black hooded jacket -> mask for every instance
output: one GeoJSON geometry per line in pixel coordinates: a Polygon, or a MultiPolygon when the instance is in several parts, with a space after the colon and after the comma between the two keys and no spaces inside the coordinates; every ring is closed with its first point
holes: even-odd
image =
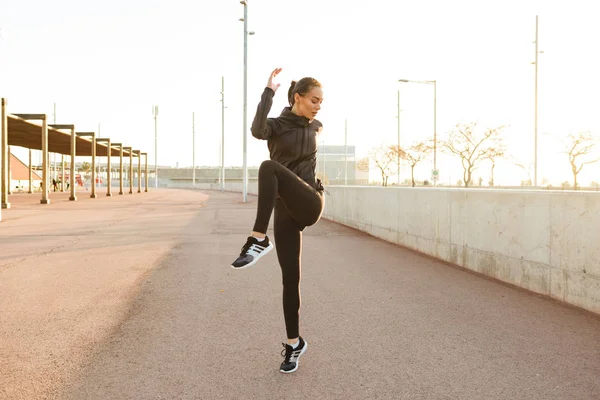
{"type": "Polygon", "coordinates": [[[267,140],[271,160],[278,162],[293,172],[312,187],[319,191],[323,191],[321,181],[315,177],[317,150],[317,135],[322,127],[321,122],[315,119],[311,121],[305,117],[294,114],[289,107],[285,107],[280,116],[276,118],[267,118],[273,102],[274,92],[271,88],[265,88],[260,101],[251,129],[252,134],[255,138],[267,140]]]}

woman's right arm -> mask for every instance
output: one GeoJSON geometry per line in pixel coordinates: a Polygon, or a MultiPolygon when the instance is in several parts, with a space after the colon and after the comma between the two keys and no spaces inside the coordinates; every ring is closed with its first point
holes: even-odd
{"type": "Polygon", "coordinates": [[[270,138],[276,129],[276,120],[268,118],[268,114],[271,108],[275,93],[280,85],[273,82],[273,78],[277,76],[281,72],[282,68],[276,68],[270,75],[268,82],[261,98],[261,102],[259,103],[255,117],[251,127],[252,135],[256,138],[266,140],[270,138]]]}
{"type": "Polygon", "coordinates": [[[268,87],[266,87],[261,97],[261,100],[258,106],[251,128],[251,132],[254,137],[258,139],[268,140],[272,135],[275,128],[275,121],[267,117],[273,103],[274,91],[268,87]]]}

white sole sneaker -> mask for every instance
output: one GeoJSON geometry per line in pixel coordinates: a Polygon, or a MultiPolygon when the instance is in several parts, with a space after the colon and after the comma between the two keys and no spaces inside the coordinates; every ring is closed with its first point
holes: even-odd
{"type": "Polygon", "coordinates": [[[262,257],[271,251],[274,247],[272,242],[270,242],[268,246],[259,254],[255,257],[253,261],[241,267],[235,267],[232,265],[230,265],[232,269],[238,270],[248,268],[252,266],[258,262],[262,257]]]}
{"type": "Polygon", "coordinates": [[[294,369],[288,371],[280,370],[281,373],[291,373],[295,372],[298,369],[299,365],[299,360],[302,355],[306,352],[308,345],[308,344],[305,339],[304,342],[304,346],[298,357],[296,361],[296,365],[294,369]]]}

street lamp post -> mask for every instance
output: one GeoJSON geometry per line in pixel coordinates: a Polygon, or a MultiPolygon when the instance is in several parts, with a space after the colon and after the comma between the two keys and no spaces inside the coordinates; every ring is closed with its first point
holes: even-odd
{"type": "Polygon", "coordinates": [[[240,2],[244,7],[244,16],[241,20],[244,24],[244,41],[243,72],[243,203],[247,202],[248,173],[247,162],[247,39],[249,35],[254,35],[254,32],[248,32],[248,0],[241,0],[240,2]]]}
{"type": "Polygon", "coordinates": [[[538,184],[538,54],[542,54],[544,51],[539,51],[538,28],[538,17],[536,14],[536,23],[535,42],[534,40],[535,48],[535,61],[531,63],[535,65],[535,81],[534,88],[535,92],[534,101],[534,180],[533,184],[536,188],[538,184]]]}
{"type": "Polygon", "coordinates": [[[437,84],[436,80],[419,81],[415,80],[399,79],[397,82],[410,83],[433,84],[434,92],[434,98],[433,111],[434,115],[433,138],[434,162],[433,170],[435,175],[437,175],[437,115],[437,90],[436,88],[437,84]]]}
{"type": "MultiPolygon", "coordinates": [[[[157,128],[157,127],[158,105],[154,105],[153,107],[153,111],[155,140],[155,144],[154,148],[155,152],[154,156],[155,160],[155,188],[158,188],[158,170],[157,149],[158,145],[157,128]]],[[[131,194],[131,189],[130,192],[131,194]]]]}
{"type": "Polygon", "coordinates": [[[221,134],[221,169],[220,173],[221,187],[221,191],[224,191],[225,187],[225,174],[224,161],[225,149],[224,151],[225,130],[224,126],[225,122],[224,114],[225,110],[225,105],[224,100],[225,102],[224,83],[224,76],[221,80],[222,85],[221,86],[221,118],[222,116],[221,126],[222,130],[221,134]]]}
{"type": "Polygon", "coordinates": [[[192,186],[194,186],[195,188],[196,180],[196,172],[195,151],[195,114],[196,113],[192,112],[192,159],[193,163],[192,168],[192,177],[193,181],[192,186]]]}
{"type": "Polygon", "coordinates": [[[400,125],[400,115],[401,111],[400,106],[400,91],[398,88],[397,93],[397,146],[397,184],[400,185],[400,125]]]}

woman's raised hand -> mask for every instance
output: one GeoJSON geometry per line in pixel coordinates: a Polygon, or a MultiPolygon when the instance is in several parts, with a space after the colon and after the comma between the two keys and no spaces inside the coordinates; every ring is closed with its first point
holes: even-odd
{"type": "Polygon", "coordinates": [[[273,80],[282,70],[282,68],[275,68],[270,75],[268,80],[267,87],[271,89],[275,92],[276,92],[280,85],[279,83],[274,83],[273,80]]]}

